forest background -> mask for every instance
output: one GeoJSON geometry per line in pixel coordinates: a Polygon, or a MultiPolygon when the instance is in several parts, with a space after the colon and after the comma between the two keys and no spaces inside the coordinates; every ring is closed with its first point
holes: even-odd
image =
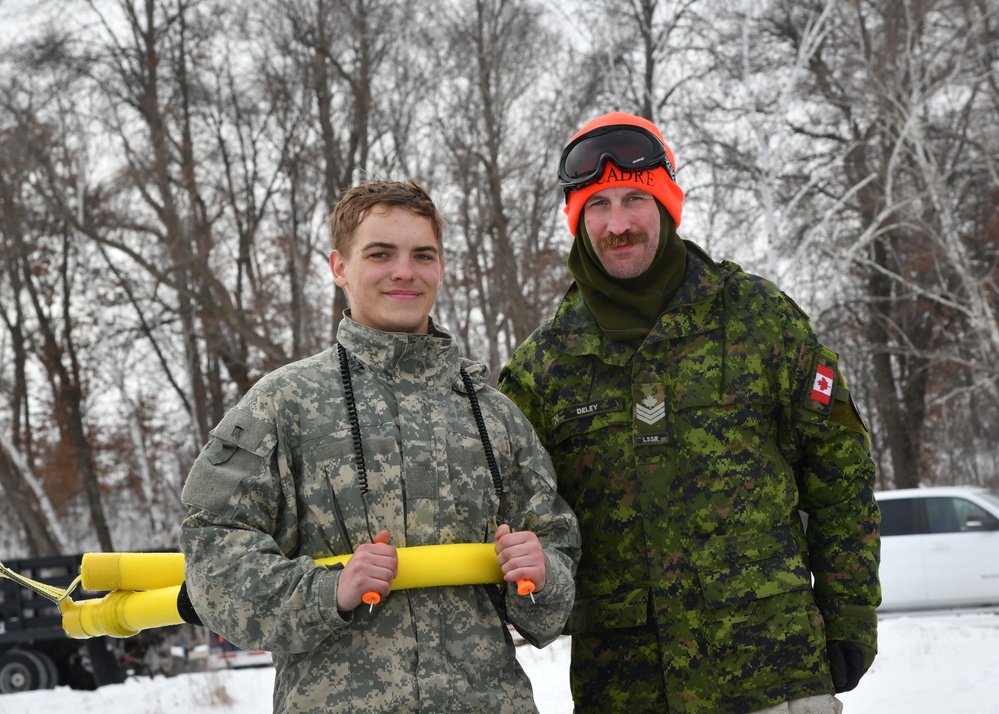
{"type": "Polygon", "coordinates": [[[266,371],[331,346],[345,301],[329,277],[326,216],[344,190],[364,177],[415,178],[426,185],[447,214],[447,276],[435,313],[455,332],[465,352],[488,362],[495,376],[512,350],[551,312],[570,283],[565,264],[570,244],[556,178],[558,153],[579,125],[608,110],[627,110],[657,122],[677,157],[678,182],[687,193],[680,235],[775,281],[808,312],[821,339],[840,354],[844,371],[871,432],[880,488],[941,484],[999,485],[999,325],[996,318],[999,245],[999,0],[42,0],[0,0],[0,554],[7,556],[172,547],[183,511],[179,495],[186,473],[215,423],[266,371]]]}

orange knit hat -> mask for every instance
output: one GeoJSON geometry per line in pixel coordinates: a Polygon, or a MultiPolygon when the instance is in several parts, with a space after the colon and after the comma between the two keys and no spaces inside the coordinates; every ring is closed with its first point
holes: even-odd
{"type": "MultiPolygon", "coordinates": [[[[595,193],[608,187],[634,187],[652,194],[674,219],[676,226],[680,225],[684,193],[671,178],[663,165],[650,170],[633,171],[619,167],[611,161],[607,161],[600,179],[579,189],[571,190],[566,197],[565,211],[571,233],[576,236],[578,232],[578,225],[584,204],[595,193]]],[[[622,112],[611,112],[590,121],[574,135],[571,141],[597,128],[616,125],[631,125],[640,127],[650,132],[662,141],[667,157],[675,168],[676,163],[672,152],[657,127],[646,119],[622,112]]]]}

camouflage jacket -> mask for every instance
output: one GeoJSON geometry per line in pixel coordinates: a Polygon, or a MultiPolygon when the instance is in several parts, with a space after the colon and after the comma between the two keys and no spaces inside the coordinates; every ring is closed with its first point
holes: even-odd
{"type": "MultiPolygon", "coordinates": [[[[873,496],[874,474],[867,435],[839,372],[837,354],[819,344],[804,313],[776,287],[728,262],[717,264],[690,242],[685,280],[641,346],[608,341],[573,285],[554,316],[523,343],[501,373],[500,386],[530,418],[555,464],[559,490],[579,518],[584,546],[576,577],[576,600],[566,631],[575,634],[646,625],[658,629],[661,663],[670,707],[673,712],[743,712],[832,691],[824,638],[856,641],[876,648],[876,608],[878,604],[879,512],[873,496]],[[830,404],[814,399],[817,374],[837,375],[830,404]],[[807,533],[798,510],[808,513],[807,533]]],[[[573,652],[573,668],[585,653],[573,652]]]]}
{"type": "Polygon", "coordinates": [[[573,573],[579,553],[578,523],[556,491],[551,462],[526,419],[507,397],[487,385],[487,368],[459,359],[453,338],[436,328],[432,335],[386,334],[343,319],[337,339],[346,349],[367,471],[367,504],[371,533],[388,528],[393,546],[408,546],[491,541],[499,522],[536,532],[544,546],[547,585],[531,599],[499,585],[429,588],[393,591],[372,609],[362,605],[343,619],[335,607],[339,570],[317,566],[313,559],[352,552],[353,546],[370,540],[336,347],[278,370],[261,379],[215,429],[189,474],[182,497],[189,510],[180,532],[187,582],[195,608],[206,624],[241,647],[271,650],[276,665],[275,712],[534,712],[531,684],[518,664],[506,619],[532,644],[544,647],[561,633],[574,596],[573,573]],[[464,365],[474,385],[502,479],[503,496],[497,495],[458,367],[464,365]]]}

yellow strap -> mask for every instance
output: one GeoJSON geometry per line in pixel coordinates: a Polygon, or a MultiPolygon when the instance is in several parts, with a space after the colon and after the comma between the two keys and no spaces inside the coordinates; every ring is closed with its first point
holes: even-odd
{"type": "Polygon", "coordinates": [[[68,597],[69,595],[80,581],[81,577],[79,576],[72,582],[68,588],[64,590],[24,577],[9,569],[0,562],[0,576],[8,579],[54,602],[58,602],[68,597]]]}

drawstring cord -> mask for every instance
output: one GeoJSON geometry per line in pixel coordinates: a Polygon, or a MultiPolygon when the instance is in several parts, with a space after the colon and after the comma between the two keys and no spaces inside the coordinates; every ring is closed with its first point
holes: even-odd
{"type": "Polygon", "coordinates": [[[474,387],[466,370],[462,367],[459,371],[472,408],[475,421],[493,482],[495,492],[498,497],[503,495],[503,489],[502,482],[491,444],[474,387]]]}
{"type": "Polygon", "coordinates": [[[367,500],[367,495],[369,488],[366,468],[363,453],[363,447],[356,407],[356,401],[354,397],[347,353],[340,343],[337,344],[341,377],[346,400],[357,471],[369,540],[374,542],[370,521],[367,500]]]}

